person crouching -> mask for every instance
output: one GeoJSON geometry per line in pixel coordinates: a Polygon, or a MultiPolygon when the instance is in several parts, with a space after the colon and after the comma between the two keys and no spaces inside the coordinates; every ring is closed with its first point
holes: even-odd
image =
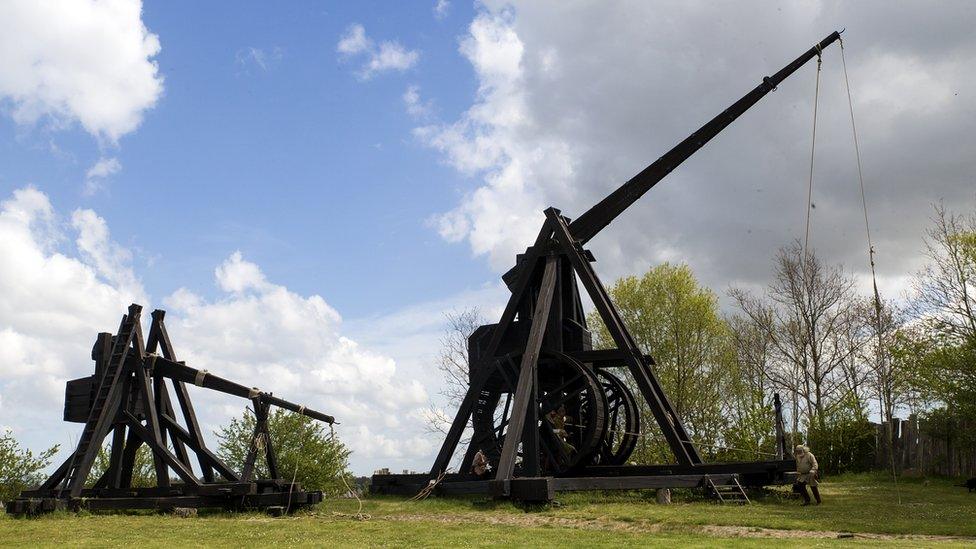
{"type": "Polygon", "coordinates": [[[797,480],[793,487],[795,492],[799,493],[804,501],[803,505],[808,505],[811,503],[810,496],[807,490],[807,486],[809,486],[818,505],[822,503],[818,485],[818,463],[815,456],[806,446],[798,445],[795,449],[795,455],[797,471],[797,480]]]}

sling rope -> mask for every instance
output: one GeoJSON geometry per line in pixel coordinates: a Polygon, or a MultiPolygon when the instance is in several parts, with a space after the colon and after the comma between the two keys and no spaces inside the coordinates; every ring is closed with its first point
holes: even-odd
{"type": "Polygon", "coordinates": [[[805,266],[808,252],[810,228],[811,216],[811,212],[813,208],[812,197],[812,192],[814,172],[816,140],[818,113],[820,80],[822,69],[822,53],[818,44],[817,49],[817,65],[814,102],[813,111],[813,124],[811,146],[810,160],[808,182],[808,189],[805,232],[803,250],[803,261],[805,266]]]}
{"type": "MultiPolygon", "coordinates": [[[[882,304],[877,284],[875,261],[875,251],[871,235],[870,229],[861,159],[859,149],[859,142],[856,127],[852,96],[847,67],[843,39],[839,39],[845,83],[848,100],[853,142],[854,146],[864,222],[869,254],[869,259],[872,281],[876,327],[878,342],[878,358],[879,362],[883,361],[885,355],[883,335],[882,304]]],[[[890,435],[889,438],[888,450],[892,475],[899,504],[901,504],[901,494],[898,486],[893,447],[890,435]]],[[[890,434],[891,428],[890,420],[887,429],[890,434]]]]}
{"type": "Polygon", "coordinates": [[[446,471],[442,471],[435,479],[430,480],[428,484],[423,488],[414,496],[409,501],[419,501],[427,498],[434,490],[437,486],[446,476],[446,471]]]}
{"type": "MultiPolygon", "coordinates": [[[[344,471],[340,471],[339,475],[348,493],[351,493],[355,498],[357,500],[358,508],[356,512],[352,514],[333,512],[333,516],[340,517],[350,517],[360,521],[367,521],[371,519],[371,515],[367,513],[363,513],[363,503],[356,490],[353,490],[349,485],[344,471]]],[[[329,425],[330,429],[330,441],[335,443],[335,436],[334,425],[330,423],[329,425]]]]}

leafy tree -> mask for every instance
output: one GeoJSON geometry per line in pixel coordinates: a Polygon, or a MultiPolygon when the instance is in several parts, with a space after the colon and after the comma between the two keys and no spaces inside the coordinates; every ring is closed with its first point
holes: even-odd
{"type": "MultiPolygon", "coordinates": [[[[640,277],[632,276],[619,279],[608,290],[623,319],[643,352],[653,355],[656,362],[655,371],[677,412],[704,454],[713,454],[727,425],[726,414],[722,404],[727,396],[731,379],[728,372],[735,359],[728,326],[719,313],[717,296],[709,289],[700,285],[688,266],[665,263],[651,269],[640,277]]],[[[641,418],[651,436],[642,437],[635,454],[635,459],[653,461],[666,460],[672,457],[668,448],[659,437],[654,436],[656,423],[649,409],[644,405],[641,418]]],[[[612,339],[596,313],[591,313],[588,321],[596,336],[596,346],[613,347],[612,339]]]]}
{"type": "Polygon", "coordinates": [[[775,416],[772,385],[767,374],[772,358],[772,342],[766,334],[741,315],[727,318],[736,355],[728,375],[731,390],[726,395],[729,423],[724,435],[725,445],[731,449],[719,458],[725,460],[749,460],[773,456],[775,452],[775,416]]]}
{"type": "Polygon", "coordinates": [[[56,445],[36,455],[28,449],[21,449],[10,430],[5,430],[0,433],[0,502],[15,498],[21,491],[39,485],[45,480],[45,476],[42,472],[51,462],[60,447],[56,445]]]}
{"type": "MultiPolygon", "coordinates": [[[[137,450],[132,473],[131,486],[136,488],[157,486],[157,481],[152,453],[148,445],[142,444],[137,450]]],[[[102,476],[109,466],[110,456],[109,446],[103,446],[97,455],[86,483],[87,486],[93,486],[102,476]]]]}
{"type": "MultiPolygon", "coordinates": [[[[306,416],[275,408],[270,412],[268,421],[270,437],[276,451],[279,473],[287,481],[293,478],[308,490],[319,490],[331,495],[343,494],[346,489],[344,479],[348,482],[349,474],[347,470],[350,452],[338,439],[331,435],[325,425],[306,416]]],[[[253,442],[255,418],[250,409],[246,409],[242,417],[232,419],[230,423],[214,432],[219,441],[218,454],[231,468],[240,471],[243,467],[247,453],[253,442]]],[[[268,473],[263,451],[259,451],[255,469],[258,476],[267,477],[268,473]]]]}

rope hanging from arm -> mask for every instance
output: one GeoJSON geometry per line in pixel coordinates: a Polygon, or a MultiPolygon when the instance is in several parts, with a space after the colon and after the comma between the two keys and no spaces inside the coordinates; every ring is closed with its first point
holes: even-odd
{"type": "Polygon", "coordinates": [[[820,78],[822,70],[822,51],[818,46],[818,52],[814,102],[813,111],[813,125],[811,145],[810,161],[808,181],[808,191],[806,211],[806,220],[804,242],[802,251],[803,255],[802,259],[805,266],[807,260],[809,241],[811,214],[813,208],[812,197],[812,193],[815,159],[816,137],[818,114],[819,96],[820,78]]]}

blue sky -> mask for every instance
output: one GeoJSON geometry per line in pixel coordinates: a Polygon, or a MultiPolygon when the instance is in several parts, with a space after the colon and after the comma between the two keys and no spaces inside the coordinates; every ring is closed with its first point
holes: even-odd
{"type": "Polygon", "coordinates": [[[453,5],[445,19],[435,19],[432,10],[406,4],[382,7],[374,3],[292,2],[285,7],[263,2],[246,3],[231,10],[221,4],[168,3],[145,5],[143,21],[164,43],[156,60],[165,83],[164,95],[136,131],[121,138],[117,147],[101,147],[81,128],[52,131],[37,127],[25,130],[8,118],[0,119],[0,141],[5,159],[0,189],[4,195],[28,181],[48,194],[57,208],[91,207],[105,218],[118,242],[138,250],[141,278],[151,296],[163,296],[181,285],[212,294],[212,267],[235,249],[262,266],[269,277],[303,294],[322,293],[346,316],[372,315],[477,285],[490,276],[483,262],[470,261],[468,250],[442,241],[424,220],[454,205],[464,181],[409,135],[415,121],[404,111],[402,95],[410,84],[437,97],[436,109],[449,119],[465,108],[477,85],[469,65],[457,53],[458,37],[472,17],[472,5],[453,5]],[[379,74],[364,83],[354,75],[356,60],[343,61],[336,51],[337,38],[354,22],[364,22],[369,35],[400,41],[406,48],[423,51],[417,65],[405,71],[379,74]],[[93,196],[82,196],[84,171],[101,156],[117,157],[123,167],[93,196]],[[263,67],[254,59],[252,47],[268,57],[263,67]]]}
{"type": "MultiPolygon", "coordinates": [[[[73,444],[81,427],[60,422],[64,381],[90,374],[88,355],[95,333],[113,328],[129,302],[165,308],[176,348],[190,364],[336,414],[356,472],[427,468],[440,442],[427,428],[430,414],[449,411],[436,363],[447,312],[475,306],[492,318],[507,296],[497,280],[536,234],[543,208],[552,205],[575,217],[795,56],[836,29],[844,28],[882,293],[901,300],[925,258],[921,239],[935,201],[963,213],[976,207],[972,170],[976,40],[976,3],[878,2],[737,3],[508,1],[209,3],[124,0],[11,0],[0,4],[0,424],[32,448],[73,444]]],[[[774,251],[804,234],[814,72],[812,63],[782,85],[589,243],[605,282],[665,261],[684,262],[730,306],[724,292],[731,286],[756,290],[768,283],[774,251]]],[[[840,53],[834,48],[824,53],[811,242],[829,262],[843,265],[864,291],[870,284],[840,53]]],[[[197,410],[212,427],[241,412],[244,404],[199,392],[197,410]]]]}

